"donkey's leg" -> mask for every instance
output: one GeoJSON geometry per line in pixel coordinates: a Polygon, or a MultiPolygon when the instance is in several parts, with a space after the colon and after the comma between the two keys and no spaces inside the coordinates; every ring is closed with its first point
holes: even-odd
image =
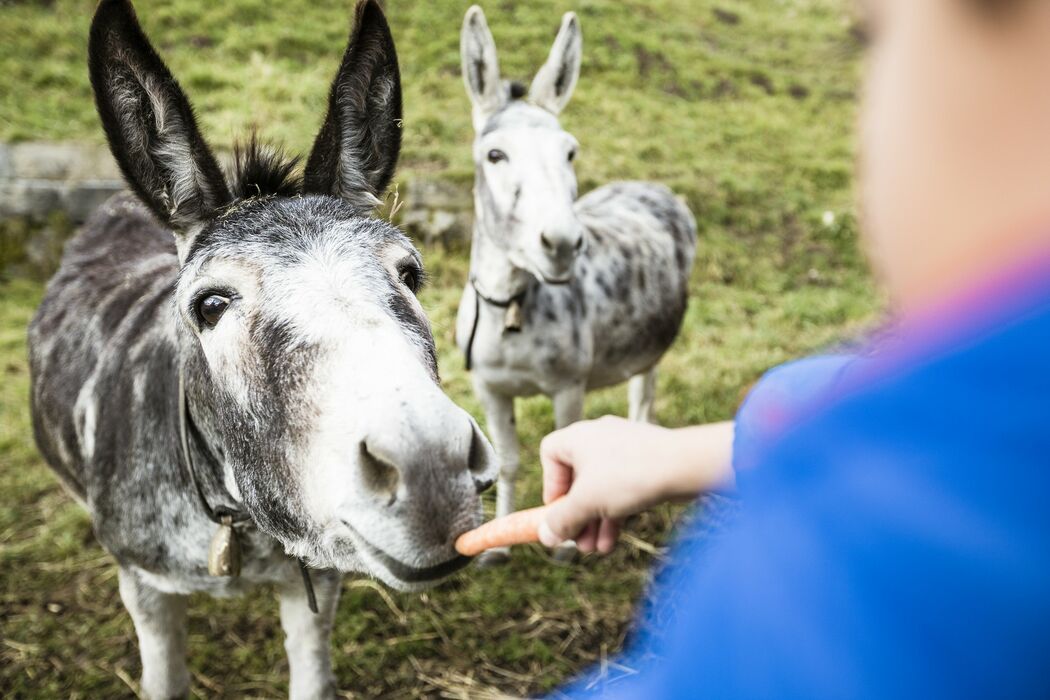
{"type": "MultiPolygon", "coordinates": [[[[583,418],[585,390],[584,385],[580,384],[558,391],[552,398],[554,412],[555,428],[561,429],[583,418]]],[[[574,541],[566,541],[554,548],[553,555],[555,561],[565,564],[572,563],[577,558],[578,552],[574,541]]]]}
{"type": "Polygon", "coordinates": [[[552,396],[555,425],[556,429],[561,429],[581,420],[583,416],[585,391],[585,386],[581,384],[562,389],[552,396]]]}
{"type": "Polygon", "coordinates": [[[336,680],[331,669],[330,637],[340,592],[341,576],[335,571],[310,571],[317,602],[318,613],[314,614],[310,609],[304,585],[298,580],[282,588],[280,592],[280,617],[285,636],[285,647],[289,662],[290,672],[289,695],[292,700],[309,700],[334,698],[336,694],[336,680]]]}
{"type": "Polygon", "coordinates": [[[142,665],[141,685],[143,694],[151,700],[186,697],[190,687],[190,676],[186,662],[186,618],[187,596],[161,592],[143,582],[132,569],[119,568],[119,589],[122,600],[130,614],[137,634],[142,665]]]}
{"type": "Polygon", "coordinates": [[[628,385],[628,416],[629,420],[641,422],[651,422],[652,407],[655,395],[656,381],[656,368],[655,366],[644,372],[630,378],[628,385]]]}
{"type": "MultiPolygon", "coordinates": [[[[515,481],[519,466],[519,445],[514,412],[514,398],[494,392],[482,381],[475,379],[475,392],[481,402],[487,418],[487,426],[500,462],[500,469],[497,485],[497,500],[496,513],[497,517],[507,515],[515,511],[515,481]]],[[[509,559],[510,547],[492,548],[480,556],[477,563],[481,566],[491,566],[503,564],[509,559]]]]}

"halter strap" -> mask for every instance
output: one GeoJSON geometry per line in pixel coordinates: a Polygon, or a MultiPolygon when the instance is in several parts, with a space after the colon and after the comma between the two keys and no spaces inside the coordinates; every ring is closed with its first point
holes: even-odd
{"type": "MultiPolygon", "coordinates": [[[[201,505],[207,517],[218,526],[231,527],[233,523],[249,521],[250,517],[247,513],[234,507],[224,505],[214,508],[208,503],[195,470],[189,443],[191,432],[197,443],[202,445],[206,457],[213,465],[219,462],[207,441],[203,438],[192,419],[189,408],[185,387],[185,370],[180,367],[178,379],[178,411],[179,435],[182,463],[197,494],[201,505]]],[[[310,610],[316,614],[318,610],[315,594],[308,568],[302,558],[296,558],[301,572],[310,610]]]]}
{"type": "Polygon", "coordinates": [[[207,459],[213,464],[219,463],[210,446],[200,433],[190,414],[185,388],[184,372],[180,369],[178,386],[179,434],[183,464],[207,517],[214,523],[221,525],[224,517],[228,517],[233,522],[242,522],[249,519],[248,514],[233,507],[222,505],[214,508],[208,503],[195,470],[192,455],[189,444],[191,433],[197,444],[202,445],[207,459]]]}
{"type": "Polygon", "coordinates": [[[483,300],[488,304],[500,308],[506,308],[515,303],[521,303],[528,291],[527,287],[516,295],[512,296],[505,300],[498,300],[490,297],[481,292],[477,284],[475,276],[470,276],[470,283],[478,298],[483,300]]]}

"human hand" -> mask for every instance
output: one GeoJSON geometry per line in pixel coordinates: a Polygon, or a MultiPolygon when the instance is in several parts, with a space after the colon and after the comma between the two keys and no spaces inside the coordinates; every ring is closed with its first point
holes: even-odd
{"type": "Polygon", "coordinates": [[[675,430],[607,416],[597,420],[579,422],[549,435],[541,442],[540,457],[543,468],[543,499],[548,505],[546,516],[540,527],[540,539],[546,546],[554,546],[565,540],[574,539],[580,551],[607,553],[614,548],[623,519],[665,500],[692,496],[724,479],[731,458],[732,422],[675,430]]]}

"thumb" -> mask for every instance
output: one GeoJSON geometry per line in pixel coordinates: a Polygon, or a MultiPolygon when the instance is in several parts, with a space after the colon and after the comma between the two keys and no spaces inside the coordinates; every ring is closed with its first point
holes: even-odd
{"type": "Polygon", "coordinates": [[[539,527],[539,539],[546,547],[554,547],[564,541],[574,539],[592,519],[593,521],[597,516],[591,509],[584,507],[571,492],[547,506],[545,516],[539,527]]]}

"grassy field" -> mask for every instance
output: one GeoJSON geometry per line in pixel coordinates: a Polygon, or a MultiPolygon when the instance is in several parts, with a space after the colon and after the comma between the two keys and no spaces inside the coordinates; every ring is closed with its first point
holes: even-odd
{"type": "MultiPolygon", "coordinates": [[[[687,196],[700,224],[700,246],[683,333],[662,366],[655,415],[670,426],[730,417],[745,390],[767,367],[850,336],[872,321],[879,305],[858,253],[850,171],[859,56],[846,0],[593,0],[486,3],[506,77],[527,77],[542,62],[564,9],[577,9],[585,36],[585,58],[578,93],[563,120],[584,145],[578,168],[582,189],[624,176],[662,180],[687,196]]],[[[551,566],[541,548],[523,547],[506,569],[468,572],[424,595],[396,595],[365,579],[347,581],[334,635],[336,671],[348,697],[483,696],[487,693],[538,694],[613,654],[622,642],[632,609],[676,514],[661,508],[636,520],[625,543],[612,557],[587,559],[572,569],[551,566]]],[[[3,697],[116,697],[133,695],[139,666],[131,623],[119,603],[114,565],[95,543],[87,517],[60,491],[35,452],[29,426],[25,326],[43,289],[39,280],[0,280],[0,686],[3,697]]],[[[208,137],[227,146],[252,123],[266,136],[298,150],[307,147],[320,119],[326,88],[344,43],[350,2],[180,0],[139,4],[141,19],[198,107],[208,137]]],[[[0,0],[0,139],[101,139],[87,86],[84,45],[92,2],[88,0],[0,0]]],[[[468,105],[458,73],[458,28],[467,3],[386,1],[401,58],[405,91],[405,148],[400,178],[422,173],[465,181],[470,178],[468,105]]],[[[281,696],[288,678],[273,595],[262,591],[238,601],[194,600],[190,623],[194,691],[202,697],[281,696]]],[[[437,335],[443,379],[452,398],[480,416],[461,358],[453,346],[454,313],[468,264],[462,250],[424,250],[432,282],[422,295],[437,335]]],[[[549,403],[536,398],[519,405],[524,464],[519,505],[539,502],[535,447],[552,425],[549,403]]],[[[625,413],[625,390],[593,394],[586,414],[625,413]]]]}

